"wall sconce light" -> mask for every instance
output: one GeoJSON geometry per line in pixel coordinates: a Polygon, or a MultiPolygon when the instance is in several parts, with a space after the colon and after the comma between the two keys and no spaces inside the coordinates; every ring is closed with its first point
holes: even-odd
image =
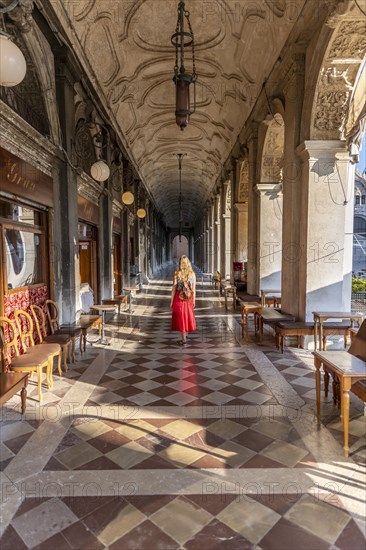
{"type": "Polygon", "coordinates": [[[176,122],[182,131],[188,126],[190,115],[196,111],[196,84],[197,76],[195,62],[195,44],[194,35],[190,21],[190,13],[185,8],[185,1],[181,0],[178,5],[178,17],[176,31],[171,37],[171,41],[175,49],[176,58],[175,63],[173,80],[176,87],[176,122]],[[192,47],[192,74],[186,72],[184,64],[185,48],[192,47]],[[194,107],[192,112],[190,106],[190,84],[194,83],[194,107]],[[185,20],[187,22],[189,33],[185,29],[185,20]]]}
{"type": "MultiPolygon", "coordinates": [[[[0,85],[6,87],[13,87],[22,82],[26,74],[27,67],[24,55],[20,49],[11,39],[11,35],[0,29],[0,85]]],[[[13,0],[8,7],[0,8],[0,15],[3,15],[12,11],[19,6],[20,0],[13,0]]]]}

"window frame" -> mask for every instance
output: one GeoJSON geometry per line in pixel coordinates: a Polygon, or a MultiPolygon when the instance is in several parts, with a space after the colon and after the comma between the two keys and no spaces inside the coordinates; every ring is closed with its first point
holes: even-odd
{"type": "Polygon", "coordinates": [[[12,220],[0,216],[0,259],[2,266],[2,276],[0,279],[0,292],[1,296],[0,303],[0,315],[4,314],[4,296],[31,288],[37,288],[46,285],[49,289],[50,277],[50,267],[48,263],[49,249],[49,243],[48,239],[49,231],[49,210],[25,203],[18,199],[10,199],[0,196],[1,200],[23,207],[30,208],[38,212],[43,225],[33,225],[12,220]],[[8,278],[6,258],[5,231],[11,229],[31,233],[39,235],[40,239],[41,257],[41,268],[42,282],[9,289],[8,286],[8,278]]]}

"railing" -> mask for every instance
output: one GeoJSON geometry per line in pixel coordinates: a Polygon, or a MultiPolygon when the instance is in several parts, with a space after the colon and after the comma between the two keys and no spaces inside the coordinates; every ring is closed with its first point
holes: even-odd
{"type": "Polygon", "coordinates": [[[351,307],[352,311],[356,311],[364,314],[364,318],[366,315],[366,292],[355,292],[357,293],[352,293],[351,298],[351,307]]]}

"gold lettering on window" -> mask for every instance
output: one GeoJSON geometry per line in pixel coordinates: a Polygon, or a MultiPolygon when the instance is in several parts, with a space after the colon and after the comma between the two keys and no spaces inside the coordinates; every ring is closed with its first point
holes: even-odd
{"type": "Polygon", "coordinates": [[[36,187],[36,183],[28,178],[24,177],[18,172],[18,168],[17,163],[9,161],[8,159],[7,164],[7,178],[9,182],[24,188],[24,189],[28,189],[31,191],[35,191],[36,187]]]}

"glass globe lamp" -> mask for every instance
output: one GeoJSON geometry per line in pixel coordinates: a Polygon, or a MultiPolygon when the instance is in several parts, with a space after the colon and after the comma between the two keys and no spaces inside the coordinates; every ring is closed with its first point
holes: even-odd
{"type": "Polygon", "coordinates": [[[122,201],[125,205],[129,205],[133,204],[134,200],[134,194],[129,191],[127,191],[123,193],[122,197],[122,201]]]}
{"type": "Polygon", "coordinates": [[[107,180],[109,178],[110,174],[110,169],[108,165],[102,160],[100,160],[96,162],[91,166],[91,175],[95,180],[99,182],[103,182],[107,180]]]}
{"type": "Polygon", "coordinates": [[[146,217],[146,212],[144,208],[139,208],[136,213],[138,218],[142,219],[146,217]]]}
{"type": "Polygon", "coordinates": [[[22,52],[16,44],[6,35],[0,33],[0,85],[6,87],[12,87],[17,85],[22,82],[26,74],[26,61],[22,52]]]}

